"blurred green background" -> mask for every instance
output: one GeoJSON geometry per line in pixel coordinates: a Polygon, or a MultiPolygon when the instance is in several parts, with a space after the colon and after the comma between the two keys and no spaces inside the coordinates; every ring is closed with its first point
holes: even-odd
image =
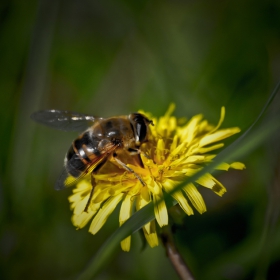
{"type": "MultiPolygon", "coordinates": [[[[125,114],[142,109],[159,116],[165,112],[170,102],[176,102],[176,115],[188,117],[202,112],[214,125],[218,122],[221,106],[226,105],[226,117],[223,127],[238,126],[243,130],[254,121],[280,77],[280,4],[278,0],[248,1],[182,1],[147,1],[107,0],[103,1],[45,0],[38,1],[2,0],[0,4],[0,107],[1,122],[0,201],[0,279],[75,279],[101,245],[118,226],[118,212],[114,213],[102,230],[95,236],[88,233],[86,228],[77,232],[70,222],[71,213],[67,199],[72,190],[57,192],[52,187],[62,168],[64,156],[76,134],[52,130],[32,122],[29,117],[32,112],[41,109],[54,109],[69,110],[103,116],[125,114]]],[[[184,224],[175,230],[176,243],[197,279],[280,279],[280,241],[279,204],[280,198],[279,135],[274,135],[253,151],[240,159],[246,164],[246,171],[230,171],[218,177],[229,190],[221,199],[209,191],[202,190],[209,210],[202,215],[198,214],[184,219],[184,224]]],[[[119,250],[97,279],[178,279],[169,262],[162,247],[142,250],[139,234],[134,234],[132,250],[129,254],[119,250]]],[[[273,102],[266,116],[274,116],[279,110],[279,96],[273,102]]]]}

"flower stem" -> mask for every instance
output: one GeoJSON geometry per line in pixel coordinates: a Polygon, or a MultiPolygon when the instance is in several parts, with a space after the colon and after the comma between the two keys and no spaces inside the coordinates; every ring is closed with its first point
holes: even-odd
{"type": "Polygon", "coordinates": [[[180,278],[180,279],[185,280],[193,280],[195,279],[190,271],[190,270],[180,254],[175,245],[172,233],[169,226],[166,226],[162,228],[161,238],[166,250],[166,253],[173,266],[180,278]]]}

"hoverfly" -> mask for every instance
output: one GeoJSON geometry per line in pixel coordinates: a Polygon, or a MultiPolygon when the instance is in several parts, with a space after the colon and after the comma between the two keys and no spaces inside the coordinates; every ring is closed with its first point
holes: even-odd
{"type": "Polygon", "coordinates": [[[135,156],[140,166],[144,167],[140,155],[141,152],[140,148],[143,143],[148,141],[149,131],[149,125],[154,123],[141,113],[133,113],[126,116],[119,116],[107,118],[100,118],[89,115],[76,113],[67,111],[55,110],[44,110],[33,113],[31,117],[33,120],[56,129],[67,131],[84,131],[73,142],[65,156],[63,172],[58,179],[55,185],[55,189],[60,190],[66,187],[74,185],[87,174],[91,174],[92,188],[89,199],[84,210],[87,212],[94,190],[95,182],[93,177],[108,160],[114,159],[114,163],[129,172],[133,173],[143,186],[145,184],[139,175],[126,165],[123,161],[118,158],[118,154],[125,152],[127,154],[131,156],[135,156]]]}

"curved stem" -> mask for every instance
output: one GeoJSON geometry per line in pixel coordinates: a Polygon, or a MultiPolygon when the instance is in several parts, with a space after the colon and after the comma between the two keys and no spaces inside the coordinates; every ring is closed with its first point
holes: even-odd
{"type": "Polygon", "coordinates": [[[162,228],[161,238],[166,250],[166,253],[174,268],[179,276],[182,280],[193,280],[195,279],[190,271],[190,270],[180,254],[175,245],[173,237],[170,228],[167,226],[162,228]]]}

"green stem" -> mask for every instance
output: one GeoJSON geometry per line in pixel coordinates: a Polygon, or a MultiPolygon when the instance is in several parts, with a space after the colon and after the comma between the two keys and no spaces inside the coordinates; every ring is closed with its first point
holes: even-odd
{"type": "Polygon", "coordinates": [[[175,245],[171,230],[168,226],[162,228],[161,238],[166,250],[166,253],[173,266],[180,278],[180,279],[185,280],[193,280],[195,279],[190,271],[190,270],[180,254],[175,245]]]}

